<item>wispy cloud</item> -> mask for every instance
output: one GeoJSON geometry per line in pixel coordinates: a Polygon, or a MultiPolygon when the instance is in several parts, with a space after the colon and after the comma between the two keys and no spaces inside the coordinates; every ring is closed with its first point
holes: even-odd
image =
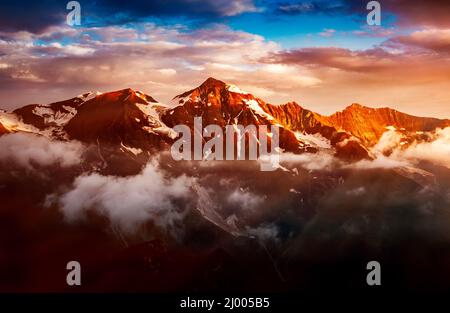
{"type": "Polygon", "coordinates": [[[330,37],[334,36],[334,35],[336,32],[336,30],[332,29],[324,29],[323,31],[319,33],[320,36],[325,37],[330,37]]]}

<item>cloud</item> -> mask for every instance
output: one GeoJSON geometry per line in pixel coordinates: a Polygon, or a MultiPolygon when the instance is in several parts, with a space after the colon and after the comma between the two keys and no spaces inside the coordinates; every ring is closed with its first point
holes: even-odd
{"type": "Polygon", "coordinates": [[[387,130],[381,137],[378,143],[373,147],[372,151],[376,157],[374,160],[365,160],[346,166],[348,167],[360,169],[385,168],[397,168],[418,166],[420,162],[425,161],[438,165],[450,168],[450,127],[442,129],[438,129],[434,132],[430,132],[419,134],[427,138],[424,140],[414,140],[408,144],[408,136],[399,131],[394,128],[387,130]]]}
{"type": "Polygon", "coordinates": [[[393,153],[391,152],[401,146],[401,142],[405,139],[405,136],[396,130],[394,126],[389,126],[385,132],[382,135],[377,143],[372,149],[373,152],[378,155],[387,155],[393,153]]]}
{"type": "Polygon", "coordinates": [[[351,8],[346,1],[329,1],[319,0],[315,1],[305,0],[287,0],[285,1],[275,1],[271,6],[276,14],[289,15],[317,14],[328,14],[332,15],[344,13],[351,8]]]}
{"type": "Polygon", "coordinates": [[[12,162],[30,170],[34,169],[37,166],[56,166],[69,167],[79,164],[81,159],[84,148],[81,143],[73,141],[68,142],[56,141],[52,141],[45,137],[26,133],[15,133],[4,135],[0,137],[0,161],[5,162],[12,162]]]}
{"type": "Polygon", "coordinates": [[[350,32],[346,32],[346,34],[355,35],[359,37],[363,37],[382,38],[391,37],[395,35],[396,29],[393,27],[374,26],[364,25],[359,30],[355,30],[350,32]]]}
{"type": "Polygon", "coordinates": [[[322,82],[307,70],[292,65],[260,63],[260,59],[269,53],[280,49],[278,45],[257,35],[231,29],[223,25],[216,25],[206,29],[188,31],[173,27],[160,27],[150,23],[144,23],[135,28],[110,27],[106,30],[102,28],[81,28],[74,32],[67,27],[53,28],[37,36],[12,35],[17,39],[0,41],[0,53],[4,54],[2,62],[11,66],[0,70],[0,98],[6,98],[15,89],[20,90],[14,98],[8,97],[8,108],[20,106],[31,101],[45,103],[56,101],[91,90],[109,91],[129,87],[148,93],[160,101],[168,103],[175,95],[186,91],[204,81],[206,77],[212,76],[240,86],[260,97],[268,96],[279,101],[281,96],[286,102],[292,100],[291,91],[303,88],[313,88],[322,82]],[[118,33],[123,36],[118,38],[109,35],[118,33]],[[70,40],[70,45],[59,43],[70,40]],[[52,92],[42,93],[43,88],[52,92]]]}
{"type": "Polygon", "coordinates": [[[289,169],[294,167],[299,166],[310,171],[332,171],[338,169],[352,168],[353,169],[371,169],[384,168],[389,169],[412,165],[411,163],[405,160],[401,160],[396,158],[384,156],[383,154],[377,154],[373,160],[363,160],[353,163],[346,163],[335,157],[333,154],[325,152],[320,152],[316,153],[306,153],[298,155],[292,154],[282,154],[279,161],[284,165],[285,163],[289,169]]]}
{"type": "Polygon", "coordinates": [[[256,227],[251,227],[247,226],[246,231],[249,236],[257,238],[260,242],[278,242],[279,240],[279,230],[277,226],[274,224],[264,223],[256,227]]]}
{"type": "Polygon", "coordinates": [[[261,36],[233,29],[221,24],[211,24],[203,28],[188,28],[182,25],[161,26],[148,22],[119,26],[87,27],[73,28],[66,26],[50,27],[37,34],[22,31],[9,33],[0,32],[0,63],[7,65],[0,67],[0,96],[2,108],[9,109],[35,102],[46,103],[57,101],[91,90],[110,91],[129,87],[145,92],[162,102],[169,103],[174,96],[191,89],[211,76],[236,85],[271,103],[278,104],[293,101],[300,102],[322,114],[331,114],[350,103],[357,102],[372,106],[383,105],[417,115],[435,116],[448,114],[447,100],[450,96],[449,82],[447,73],[450,69],[450,60],[446,51],[448,32],[437,29],[429,29],[407,35],[394,37],[373,48],[356,50],[334,47],[314,47],[285,50],[278,44],[261,36]],[[423,107],[423,99],[427,99],[428,107],[423,107]]]}
{"type": "Polygon", "coordinates": [[[381,5],[398,17],[398,22],[400,25],[411,26],[417,26],[419,25],[431,27],[446,27],[450,26],[450,21],[448,17],[448,13],[450,10],[450,2],[446,0],[434,0],[430,1],[412,0],[399,0],[395,1],[389,1],[381,5]]]}
{"type": "Polygon", "coordinates": [[[284,164],[285,163],[291,165],[298,165],[308,170],[314,171],[315,170],[331,170],[336,168],[340,166],[341,162],[330,153],[320,151],[316,153],[306,153],[300,154],[284,153],[280,155],[280,162],[284,164]]]}
{"type": "Polygon", "coordinates": [[[259,36],[240,31],[234,31],[223,25],[217,25],[206,30],[183,31],[175,27],[159,27],[151,23],[141,24],[142,30],[119,27],[109,27],[108,31],[97,28],[78,29],[75,33],[64,28],[51,29],[40,35],[22,39],[0,41],[0,52],[4,55],[2,62],[11,66],[0,70],[0,97],[2,98],[14,88],[21,89],[14,98],[8,97],[8,104],[22,105],[32,98],[44,103],[55,101],[90,90],[108,91],[122,88],[126,86],[141,90],[164,102],[169,102],[177,93],[181,93],[204,81],[206,77],[213,76],[245,87],[250,84],[249,92],[261,91],[265,94],[276,96],[284,92],[287,99],[287,91],[300,87],[315,86],[321,82],[305,70],[300,76],[298,69],[293,66],[282,65],[278,66],[262,63],[258,60],[268,53],[278,49],[278,45],[259,36]],[[54,37],[63,41],[77,39],[69,45],[56,44],[54,37]],[[109,37],[110,33],[120,33],[124,36],[118,39],[109,37]],[[53,92],[41,93],[44,88],[53,92]],[[273,85],[274,78],[281,84],[273,85]]]}
{"type": "MultiPolygon", "coordinates": [[[[447,13],[450,9],[450,3],[446,0],[433,0],[429,1],[415,0],[398,0],[394,1],[380,1],[382,13],[382,17],[392,15],[396,16],[396,24],[407,27],[411,26],[448,27],[450,24],[447,13]]],[[[335,15],[352,16],[358,15],[364,19],[367,13],[366,5],[369,1],[353,0],[334,0],[330,1],[318,0],[314,1],[308,0],[281,0],[269,5],[276,14],[292,15],[317,14],[335,15]]]]}
{"type": "Polygon", "coordinates": [[[315,10],[315,5],[312,3],[284,3],[277,6],[276,10],[277,12],[283,14],[292,15],[306,13],[311,12],[315,10]]]}
{"type": "Polygon", "coordinates": [[[319,33],[320,36],[325,37],[333,37],[336,32],[336,30],[332,29],[324,29],[323,31],[319,33]]]}
{"type": "Polygon", "coordinates": [[[295,67],[300,71],[306,72],[320,81],[321,94],[314,89],[304,90],[301,96],[307,107],[315,106],[315,110],[330,115],[340,108],[332,108],[324,103],[334,103],[338,100],[342,103],[352,103],[356,101],[374,107],[381,105],[395,108],[401,111],[421,116],[445,116],[449,114],[447,100],[450,96],[450,82],[445,78],[450,70],[450,59],[448,55],[447,32],[442,30],[429,30],[422,32],[416,32],[409,35],[394,37],[373,48],[356,50],[334,47],[311,47],[276,51],[270,53],[260,61],[272,64],[282,64],[295,67]],[[425,109],[423,105],[424,99],[429,103],[434,103],[425,109]],[[325,106],[329,109],[324,112],[316,108],[325,106]],[[329,97],[323,90],[331,91],[329,97]],[[434,90],[430,95],[430,90],[434,90]]]}
{"type": "Polygon", "coordinates": [[[240,190],[236,190],[229,194],[227,200],[230,204],[235,205],[245,210],[250,210],[257,209],[264,201],[264,197],[258,195],[253,193],[246,190],[238,189],[240,190]]]}
{"type": "Polygon", "coordinates": [[[429,50],[437,53],[448,54],[450,53],[450,29],[423,29],[425,30],[416,31],[408,35],[394,37],[385,42],[383,46],[389,47],[395,49],[400,49],[404,50],[410,48],[410,49],[415,48],[422,50],[429,50]]]}
{"type": "Polygon", "coordinates": [[[411,162],[423,160],[449,168],[450,168],[450,127],[442,129],[437,129],[435,133],[431,134],[431,138],[424,142],[419,142],[417,141],[410,145],[405,149],[396,149],[392,155],[393,158],[410,160],[411,162]]]}
{"type": "MultiPolygon", "coordinates": [[[[168,18],[185,18],[201,22],[210,19],[215,19],[238,15],[247,12],[256,12],[260,10],[252,0],[175,0],[168,1],[164,0],[141,0],[129,2],[114,0],[100,0],[91,2],[80,1],[81,9],[82,24],[87,24],[99,26],[118,25],[139,21],[149,18],[163,19],[168,18]]],[[[9,0],[3,0],[0,15],[0,31],[28,31],[36,34],[43,32],[50,27],[57,25],[63,25],[69,11],[66,8],[68,1],[49,0],[35,1],[25,3],[9,0]]]]}
{"type": "MultiPolygon", "coordinates": [[[[169,178],[166,173],[161,170],[156,163],[148,163],[139,175],[125,177],[105,176],[97,173],[87,174],[77,177],[73,184],[72,189],[57,197],[57,201],[66,219],[70,222],[83,218],[87,212],[95,212],[108,218],[112,225],[118,227],[126,233],[134,233],[139,226],[147,222],[152,222],[157,226],[169,232],[178,232],[177,225],[182,219],[187,206],[185,201],[183,210],[176,202],[186,198],[190,195],[191,180],[184,176],[169,178]]],[[[55,198],[55,194],[48,199],[55,198]]]]}
{"type": "Polygon", "coordinates": [[[381,137],[379,141],[371,150],[373,156],[373,160],[362,160],[355,163],[346,163],[336,158],[332,153],[321,151],[317,153],[308,153],[298,154],[284,153],[280,155],[280,163],[287,168],[292,170],[295,166],[299,166],[310,171],[332,171],[338,169],[386,169],[413,168],[419,166],[421,161],[427,161],[433,164],[450,168],[450,127],[430,132],[415,134],[422,136],[421,140],[414,139],[409,143],[414,134],[406,135],[392,127],[385,132],[381,137]]]}
{"type": "Polygon", "coordinates": [[[64,20],[67,13],[66,6],[67,2],[54,0],[30,1],[23,3],[11,0],[3,0],[1,4],[0,17],[0,31],[15,31],[26,30],[32,32],[41,32],[51,25],[59,24],[64,20]]]}
{"type": "Polygon", "coordinates": [[[379,155],[373,160],[362,160],[355,163],[346,165],[345,168],[362,169],[392,169],[410,166],[410,162],[403,160],[399,160],[395,158],[383,156],[384,155],[379,155]]]}
{"type": "Polygon", "coordinates": [[[346,194],[351,196],[358,197],[362,196],[367,193],[365,187],[361,186],[362,187],[355,188],[347,191],[346,194]]]}
{"type": "Polygon", "coordinates": [[[413,49],[408,46],[402,45],[402,50],[392,51],[394,39],[392,39],[383,45],[378,47],[365,50],[352,50],[343,48],[329,47],[302,48],[298,49],[280,51],[263,60],[271,63],[294,64],[306,66],[316,69],[323,69],[325,68],[336,69],[348,72],[367,73],[367,74],[388,72],[389,73],[400,69],[403,71],[406,66],[420,60],[427,63],[427,66],[435,65],[435,68],[430,68],[429,71],[436,70],[438,60],[441,66],[450,67],[450,63],[441,59],[439,55],[433,54],[414,53],[413,49]]]}
{"type": "Polygon", "coordinates": [[[121,16],[128,15],[131,21],[144,17],[167,17],[176,16],[174,17],[184,16],[192,18],[213,18],[239,15],[245,12],[254,12],[259,10],[252,0],[175,0],[170,1],[160,0],[155,0],[151,1],[141,0],[128,3],[117,0],[101,0],[97,2],[97,7],[111,14],[116,14],[121,11],[121,16]]]}

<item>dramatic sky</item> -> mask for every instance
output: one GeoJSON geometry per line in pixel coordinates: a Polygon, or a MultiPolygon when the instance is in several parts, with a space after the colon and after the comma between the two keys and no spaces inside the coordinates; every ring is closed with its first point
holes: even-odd
{"type": "Polygon", "coordinates": [[[366,21],[368,1],[344,0],[321,1],[297,0],[143,0],[135,1],[111,0],[81,1],[81,26],[66,25],[67,1],[60,0],[22,1],[2,0],[0,4],[0,108],[11,109],[28,103],[47,103],[72,97],[87,91],[109,91],[130,87],[144,92],[167,104],[176,95],[197,86],[209,76],[234,84],[269,102],[277,104],[295,100],[305,107],[327,115],[354,102],[376,107],[389,106],[412,114],[450,118],[450,1],[396,0],[381,0],[381,26],[369,26],[366,21]]]}

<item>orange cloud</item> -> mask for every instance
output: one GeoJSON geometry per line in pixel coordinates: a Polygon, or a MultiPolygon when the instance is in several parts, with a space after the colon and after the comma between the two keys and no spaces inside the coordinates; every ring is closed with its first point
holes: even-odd
{"type": "Polygon", "coordinates": [[[213,76],[239,86],[272,103],[283,103],[294,100],[307,107],[325,114],[341,109],[351,103],[357,102],[372,106],[390,106],[403,111],[419,115],[449,117],[450,83],[447,76],[450,71],[450,60],[448,54],[448,31],[441,29],[426,29],[403,36],[393,37],[377,47],[365,50],[354,50],[332,47],[313,47],[283,51],[279,45],[260,36],[217,25],[206,30],[187,31],[174,27],[158,27],[153,24],[144,24],[145,32],[114,26],[106,29],[90,28],[77,30],[53,29],[39,35],[38,39],[48,43],[35,45],[36,35],[14,34],[15,40],[0,40],[0,105],[4,108],[11,108],[33,102],[46,103],[70,97],[91,90],[107,91],[129,87],[148,93],[160,101],[169,103],[174,96],[192,88],[203,81],[206,77],[213,76]],[[75,38],[70,45],[55,44],[55,38],[68,37],[75,38]],[[118,34],[120,41],[109,37],[110,33],[118,34]]]}

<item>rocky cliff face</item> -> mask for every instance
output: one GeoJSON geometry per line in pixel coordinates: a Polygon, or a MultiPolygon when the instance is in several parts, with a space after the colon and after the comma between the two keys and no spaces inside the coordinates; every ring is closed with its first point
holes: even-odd
{"type": "Polygon", "coordinates": [[[404,130],[408,132],[421,132],[432,131],[438,128],[446,127],[450,125],[450,120],[443,120],[434,118],[418,117],[407,114],[388,108],[371,108],[363,106],[359,104],[352,104],[341,112],[338,112],[328,117],[323,120],[337,129],[345,130],[361,140],[366,145],[371,146],[377,143],[381,136],[386,131],[386,127],[392,126],[400,130],[404,130]]]}
{"type": "Polygon", "coordinates": [[[328,147],[333,147],[336,151],[336,156],[345,160],[351,161],[370,158],[369,154],[366,148],[362,145],[357,137],[344,131],[340,131],[329,122],[326,117],[309,110],[303,108],[295,102],[291,102],[283,105],[277,105],[265,104],[264,109],[277,120],[277,122],[296,133],[298,138],[303,138],[308,141],[313,145],[317,145],[321,148],[328,147]]]}

